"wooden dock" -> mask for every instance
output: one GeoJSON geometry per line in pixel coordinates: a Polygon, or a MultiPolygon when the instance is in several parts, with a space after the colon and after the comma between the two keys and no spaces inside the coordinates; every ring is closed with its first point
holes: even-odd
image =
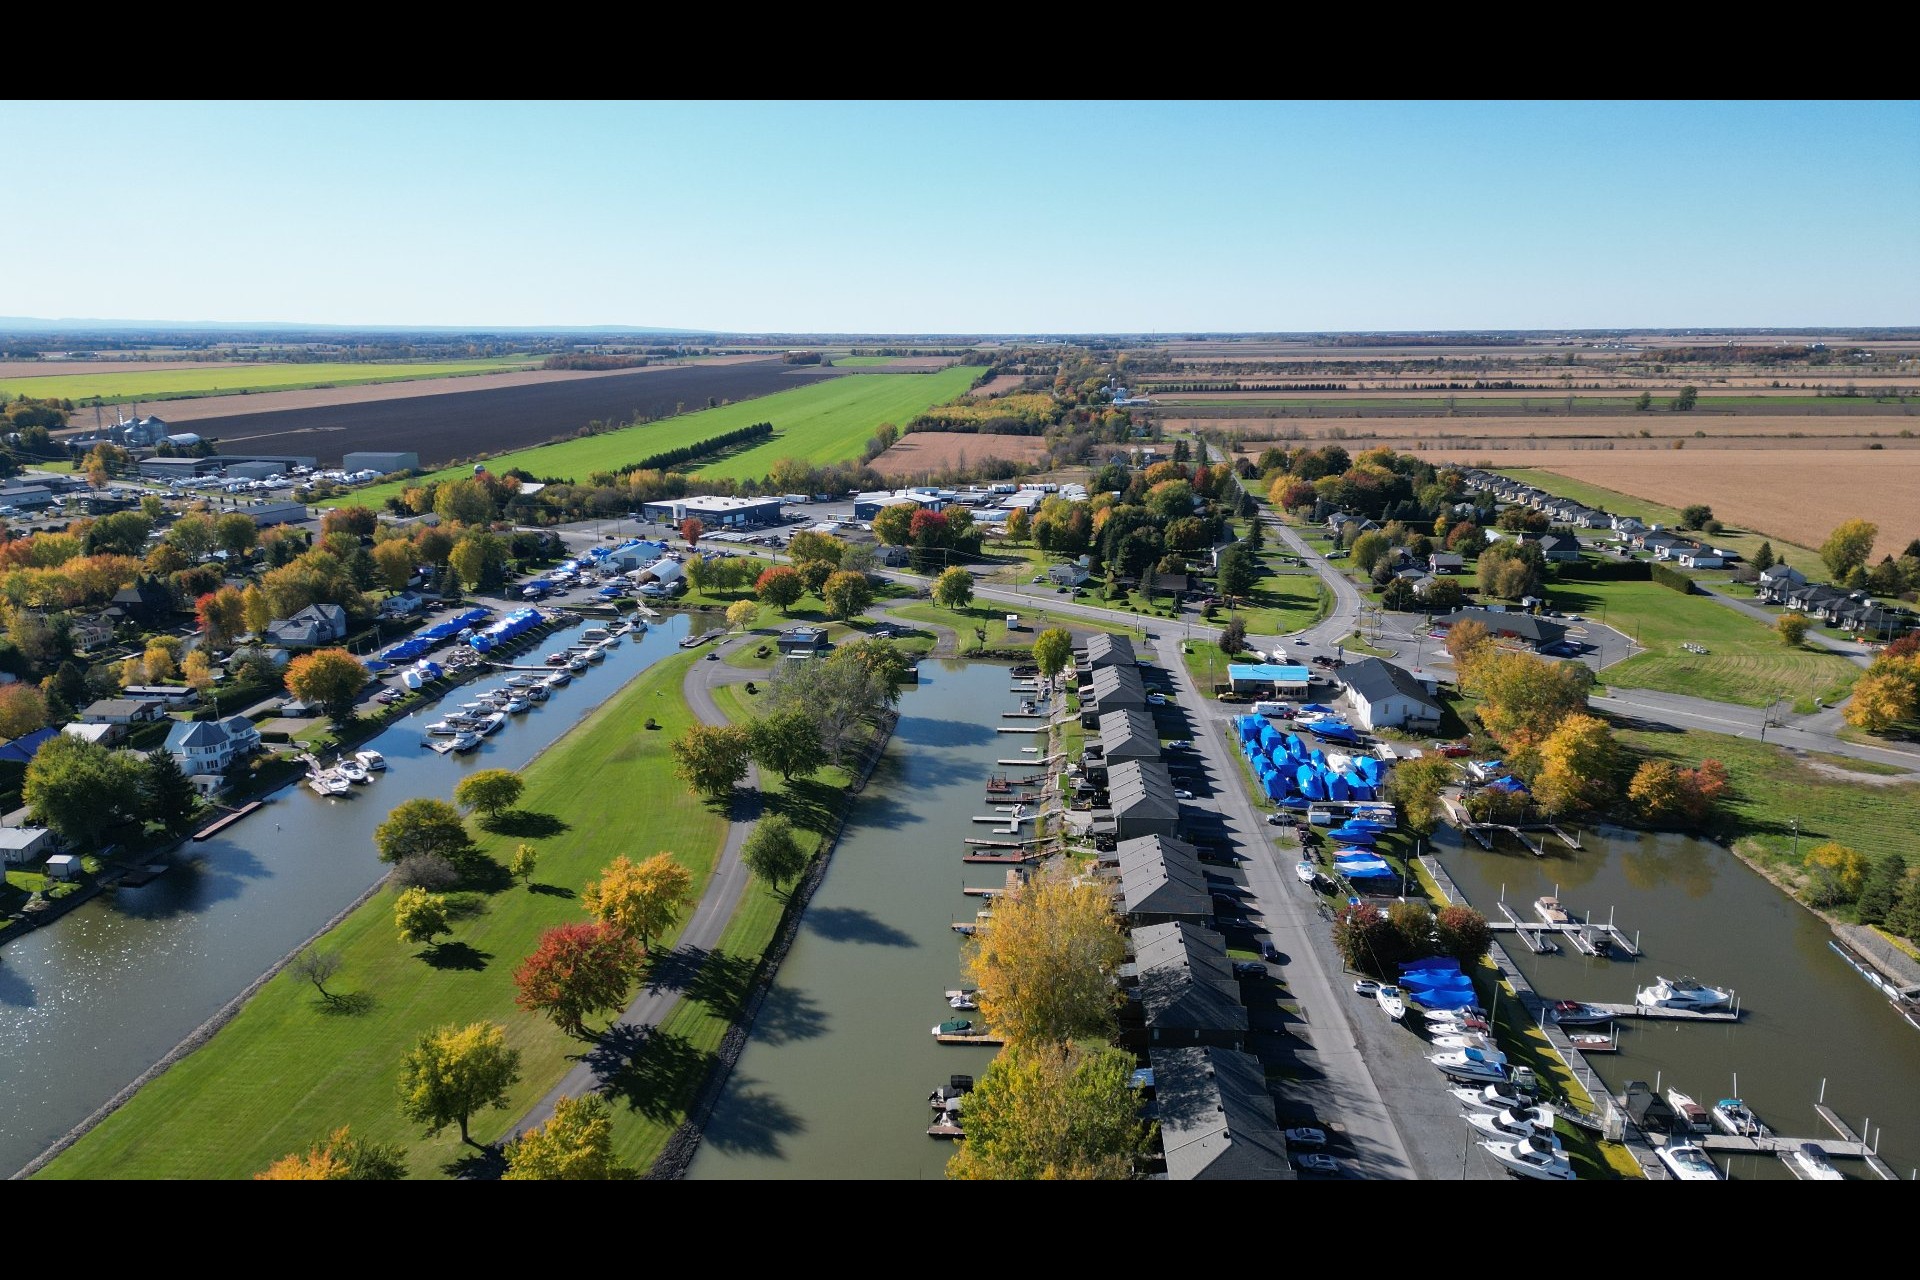
{"type": "Polygon", "coordinates": [[[1041,723],[1022,726],[997,726],[995,732],[1002,734],[1029,734],[1047,731],[1051,727],[1044,719],[1041,723]]]}
{"type": "Polygon", "coordinates": [[[926,1131],[928,1136],[932,1138],[946,1140],[956,1140],[963,1139],[965,1135],[959,1125],[950,1119],[942,1118],[930,1125],[926,1131]]]}
{"type": "Polygon", "coordinates": [[[1669,1020],[1726,1023],[1738,1023],[1742,1013],[1738,1008],[1714,1010],[1679,1009],[1631,1004],[1617,1004],[1587,1001],[1592,1007],[1609,1012],[1617,1017],[1634,1017],[1656,1020],[1669,1020]]]}
{"type": "Polygon", "coordinates": [[[1021,853],[1002,853],[996,854],[970,853],[963,856],[962,861],[966,863],[1000,865],[1024,865],[1040,861],[1043,855],[1036,851],[1021,853]]]}
{"type": "Polygon", "coordinates": [[[217,834],[237,821],[262,807],[263,801],[254,800],[229,813],[193,834],[191,839],[196,842],[205,840],[217,834]]]}
{"type": "MultiPolygon", "coordinates": [[[[1003,719],[1015,719],[1044,720],[1050,718],[1050,713],[1034,711],[1001,712],[1003,719]]],[[[1008,729],[1002,731],[1015,731],[1008,729]]]]}
{"type": "Polygon", "coordinates": [[[1033,756],[1025,758],[999,759],[994,762],[999,766],[1024,766],[1029,768],[1048,765],[1065,758],[1061,753],[1043,757],[1033,756]]]}
{"type": "Polygon", "coordinates": [[[1005,1038],[987,1033],[971,1034],[945,1034],[935,1032],[934,1039],[940,1044],[987,1046],[991,1047],[1004,1045],[1005,1038]]]}
{"type": "Polygon", "coordinates": [[[1043,843],[1042,837],[1035,837],[1012,840],[997,840],[974,837],[967,837],[962,841],[967,846],[1006,849],[1021,849],[1043,843]]]}
{"type": "MultiPolygon", "coordinates": [[[[1861,1157],[1875,1174],[1884,1180],[1898,1180],[1895,1171],[1883,1162],[1855,1131],[1830,1108],[1821,1103],[1815,1106],[1815,1112],[1840,1135],[1842,1142],[1860,1145],[1864,1149],[1861,1157]]],[[[1835,1151],[1834,1147],[1829,1145],[1828,1150],[1835,1151]]]]}

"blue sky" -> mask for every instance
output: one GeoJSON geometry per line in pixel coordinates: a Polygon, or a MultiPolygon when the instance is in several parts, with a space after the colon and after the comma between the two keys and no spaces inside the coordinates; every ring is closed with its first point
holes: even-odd
{"type": "Polygon", "coordinates": [[[732,331],[916,333],[1911,325],[1920,319],[1920,103],[868,103],[0,104],[12,194],[0,219],[0,315],[460,326],[644,325],[732,331]]]}

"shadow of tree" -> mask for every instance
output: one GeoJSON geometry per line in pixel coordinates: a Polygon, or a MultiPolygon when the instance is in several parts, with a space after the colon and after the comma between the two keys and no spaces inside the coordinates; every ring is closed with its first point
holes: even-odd
{"type": "Polygon", "coordinates": [[[770,991],[753,1021],[753,1035],[758,1040],[777,1045],[815,1038],[824,1033],[828,1018],[808,994],[798,988],[776,985],[770,991]]]}
{"type": "Polygon", "coordinates": [[[459,1180],[500,1180],[507,1170],[503,1147],[490,1145],[477,1148],[469,1146],[462,1155],[443,1164],[440,1170],[447,1177],[459,1180]]]}
{"type": "Polygon", "coordinates": [[[673,1119],[685,1110],[714,1061],[714,1054],[697,1048],[684,1037],[652,1027],[640,1028],[623,1025],[611,1029],[584,1057],[597,1076],[606,1082],[607,1096],[648,1119],[673,1119]]]}
{"type": "Polygon", "coordinates": [[[318,998],[313,1002],[317,1012],[330,1017],[351,1017],[363,1015],[373,1010],[377,1002],[375,996],[369,992],[336,993],[331,999],[318,998]]]}
{"type": "Polygon", "coordinates": [[[468,892],[461,892],[447,895],[446,911],[449,919],[468,919],[485,914],[491,909],[487,899],[483,894],[468,892]]]}
{"type": "Polygon", "coordinates": [[[724,1106],[719,1108],[702,1133],[702,1141],[729,1152],[774,1157],[781,1155],[780,1137],[806,1132],[807,1124],[784,1103],[757,1088],[759,1081],[736,1076],[727,1088],[724,1106]]]}
{"type": "Polygon", "coordinates": [[[836,908],[815,906],[809,909],[801,922],[807,930],[831,941],[847,941],[899,947],[917,947],[917,943],[909,934],[885,923],[868,911],[857,908],[836,908]]]}
{"type": "Polygon", "coordinates": [[[426,963],[435,969],[479,971],[484,970],[493,957],[491,953],[481,951],[464,942],[455,941],[441,944],[419,954],[426,963]]]}
{"type": "Polygon", "coordinates": [[[647,987],[664,991],[683,991],[691,985],[703,967],[709,954],[705,949],[697,947],[680,947],[672,950],[650,953],[646,981],[647,987]]]}
{"type": "Polygon", "coordinates": [[[708,954],[696,970],[684,980],[684,995],[709,1006],[713,1011],[730,1019],[738,1016],[744,1005],[758,967],[751,958],[731,955],[723,951],[715,951],[708,954]]]}
{"type": "Polygon", "coordinates": [[[571,899],[577,896],[576,891],[567,887],[539,882],[531,882],[526,886],[529,893],[571,899]]]}
{"type": "Polygon", "coordinates": [[[522,810],[508,810],[481,820],[479,825],[488,832],[504,836],[526,839],[554,837],[571,829],[571,825],[554,814],[522,810]]]}
{"type": "Polygon", "coordinates": [[[476,856],[462,864],[461,888],[483,894],[498,894],[512,886],[513,878],[505,866],[490,857],[476,856]]]}

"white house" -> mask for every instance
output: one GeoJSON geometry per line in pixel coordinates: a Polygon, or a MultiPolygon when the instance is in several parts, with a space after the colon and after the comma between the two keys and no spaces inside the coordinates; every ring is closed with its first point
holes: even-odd
{"type": "Polygon", "coordinates": [[[1441,715],[1441,706],[1422,682],[1404,669],[1373,657],[1346,665],[1339,674],[1345,683],[1356,722],[1369,730],[1412,725],[1424,728],[1438,725],[1441,715]]]}
{"type": "Polygon", "coordinates": [[[256,727],[243,716],[235,715],[223,720],[184,722],[176,726],[168,735],[165,748],[190,778],[216,778],[260,746],[260,736],[256,727]]]}
{"type": "Polygon", "coordinates": [[[7,865],[24,865],[37,861],[58,846],[53,832],[44,827],[22,826],[0,828],[0,860],[7,865]]]}

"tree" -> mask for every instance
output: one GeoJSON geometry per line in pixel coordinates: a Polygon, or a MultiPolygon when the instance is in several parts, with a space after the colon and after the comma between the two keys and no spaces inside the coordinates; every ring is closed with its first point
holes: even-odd
{"type": "Polygon", "coordinates": [[[114,750],[67,734],[56,735],[43,744],[26,767],[21,795],[36,824],[49,827],[71,845],[85,849],[96,848],[103,833],[111,828],[137,819],[142,811],[149,773],[139,755],[114,750]]]}
{"type": "Polygon", "coordinates": [[[245,556],[259,543],[259,527],[251,516],[237,510],[215,518],[213,531],[215,542],[232,557],[245,556]]]}
{"type": "Polygon", "coordinates": [[[1691,769],[1663,760],[1655,759],[1642,762],[1629,784],[1627,795],[1644,821],[1651,825],[1699,827],[1712,817],[1715,807],[1731,785],[1723,765],[1710,759],[1691,769]]]}
{"type": "Polygon", "coordinates": [[[1483,650],[1489,650],[1493,639],[1486,626],[1474,620],[1468,619],[1454,623],[1447,631],[1446,647],[1455,664],[1460,679],[1464,681],[1475,660],[1483,650]]]}
{"type": "Polygon", "coordinates": [[[156,821],[169,833],[180,831],[193,822],[201,811],[202,803],[199,795],[173,755],[163,749],[155,749],[143,757],[144,775],[141,780],[141,799],[144,815],[151,820],[156,821]]]}
{"type": "Polygon", "coordinates": [[[762,767],[779,773],[788,783],[796,776],[810,776],[829,762],[828,754],[821,740],[819,729],[812,717],[797,708],[771,712],[749,725],[750,741],[749,749],[753,760],[762,767]]]}
{"type": "Polygon", "coordinates": [[[1582,665],[1555,663],[1525,652],[1493,651],[1478,656],[1463,674],[1463,684],[1482,699],[1476,711],[1485,730],[1506,750],[1510,761],[1527,773],[1541,744],[1570,716],[1585,709],[1592,673],[1582,665]]]}
{"type": "Polygon", "coordinates": [[[1245,621],[1234,615],[1220,634],[1217,642],[1220,649],[1229,657],[1236,656],[1247,648],[1247,633],[1245,621]]]}
{"type": "Polygon", "coordinates": [[[196,613],[206,644],[224,649],[246,630],[245,601],[241,590],[225,585],[217,591],[203,595],[196,601],[196,613]]]}
{"type": "Polygon", "coordinates": [[[790,566],[776,566],[763,571],[756,583],[756,594],[761,601],[778,608],[784,616],[805,593],[806,585],[800,573],[790,566]]]}
{"type": "Polygon", "coordinates": [[[972,934],[963,948],[963,971],[979,991],[983,1019],[1012,1045],[1061,1047],[1070,1041],[1111,1035],[1119,996],[1113,978],[1125,955],[1125,943],[1106,888],[1094,882],[1076,882],[1063,873],[1046,873],[994,899],[992,927],[972,934]]]}
{"type": "Polygon", "coordinates": [[[1698,394],[1697,387],[1690,385],[1685,385],[1680,390],[1677,396],[1671,402],[1672,409],[1677,412],[1685,412],[1692,411],[1696,406],[1698,394]]]}
{"type": "Polygon", "coordinates": [[[1820,554],[1836,582],[1846,579],[1855,569],[1863,567],[1868,558],[1879,531],[1877,525],[1862,519],[1854,518],[1841,522],[1820,549],[1820,554]]]}
{"type": "Polygon", "coordinates": [[[475,772],[463,778],[455,788],[455,800],[462,808],[480,811],[490,819],[510,809],[519,801],[524,789],[524,782],[518,773],[507,769],[489,769],[475,772]]]}
{"type": "Polygon", "coordinates": [[[298,977],[310,982],[329,1005],[337,1004],[338,998],[328,991],[325,984],[337,974],[342,964],[341,954],[337,951],[310,946],[301,951],[290,965],[291,971],[298,977]]]}
{"type": "Polygon", "coordinates": [[[424,943],[432,947],[434,938],[450,931],[448,898],[417,887],[401,890],[395,899],[394,922],[401,940],[408,943],[424,943]]]}
{"type": "Polygon", "coordinates": [[[611,1112],[604,1098],[593,1094],[578,1099],[563,1095],[556,1102],[553,1115],[545,1125],[531,1129],[507,1143],[503,1154],[508,1167],[501,1180],[632,1180],[638,1174],[616,1163],[613,1152],[611,1112]]]}
{"type": "Polygon", "coordinates": [[[248,632],[258,635],[264,634],[272,619],[272,607],[263,590],[258,585],[249,585],[242,593],[245,626],[248,632]]]}
{"type": "Polygon", "coordinates": [[[916,504],[901,502],[882,508],[871,521],[873,534],[882,545],[905,546],[910,540],[913,517],[920,511],[916,504]]]}
{"type": "Polygon", "coordinates": [[[1634,402],[1635,411],[1646,412],[1651,411],[1652,396],[1650,391],[1643,390],[1634,402]]]}
{"type": "Polygon", "coordinates": [[[739,600],[730,605],[726,611],[726,618],[729,629],[743,632],[751,628],[757,619],[760,606],[753,600],[739,600]]]}
{"type": "Polygon", "coordinates": [[[941,607],[957,612],[967,608],[974,597],[975,582],[972,574],[964,568],[956,566],[945,570],[936,579],[932,587],[932,597],[941,607]]]}
{"type": "Polygon", "coordinates": [[[253,1176],[255,1180],[400,1180],[407,1176],[404,1149],[396,1145],[364,1141],[351,1137],[349,1126],[342,1126],[330,1134],[326,1141],[313,1147],[305,1154],[295,1153],[281,1158],[253,1176]]]}
{"type": "Polygon", "coordinates": [[[1050,627],[1043,631],[1036,638],[1033,648],[1033,655],[1040,674],[1050,681],[1064,671],[1072,656],[1072,636],[1066,628],[1050,627]]]}
{"type": "Polygon", "coordinates": [[[295,657],[288,663],[285,679],[287,689],[301,700],[316,704],[338,724],[351,719],[356,698],[368,681],[369,675],[364,665],[346,649],[330,648],[295,657]]]}
{"type": "Polygon", "coordinates": [[[1439,936],[1440,954],[1457,958],[1465,968],[1475,965],[1490,952],[1493,939],[1492,931],[1482,914],[1468,906],[1454,904],[1442,908],[1435,919],[1435,929],[1439,936]]]}
{"type": "Polygon", "coordinates": [[[526,1011],[546,1013],[561,1030],[576,1036],[585,1034],[584,1018],[595,1013],[616,1011],[624,1007],[644,960],[632,936],[605,923],[579,923],[553,927],[542,934],[536,949],[515,971],[516,1006],[526,1011]]]}
{"type": "Polygon", "coordinates": [[[1438,824],[1441,813],[1441,799],[1445,789],[1454,781],[1454,769],[1446,757],[1431,753],[1397,763],[1388,775],[1385,794],[1399,808],[1402,820],[1411,831],[1424,838],[1431,836],[1438,824]]]}
{"type": "Polygon", "coordinates": [[[1343,905],[1336,913],[1333,929],[1333,941],[1348,967],[1383,978],[1389,977],[1398,963],[1407,958],[1404,935],[1388,919],[1382,918],[1373,903],[1362,902],[1343,905]]]}
{"type": "Polygon", "coordinates": [[[508,1091],[520,1078],[520,1054],[507,1046],[504,1025],[477,1021],[464,1027],[449,1025],[424,1033],[402,1060],[399,1087],[401,1113],[408,1119],[423,1124],[429,1138],[453,1123],[459,1126],[462,1142],[470,1144],[469,1119],[475,1112],[487,1108],[503,1109],[509,1104],[508,1091]]]}
{"type": "Polygon", "coordinates": [[[1714,519],[1711,507],[1705,504],[1690,504],[1682,509],[1679,525],[1682,530],[1698,530],[1714,519]]]}
{"type": "Polygon", "coordinates": [[[1005,524],[1005,535],[1008,541],[1018,543],[1027,541],[1031,532],[1031,520],[1028,512],[1023,508],[1017,508],[1010,512],[1005,524]]]}
{"type": "Polygon", "coordinates": [[[947,1165],[947,1176],[957,1180],[1124,1180],[1132,1177],[1136,1160],[1148,1153],[1154,1126],[1142,1118],[1132,1055],[1106,1044],[1072,1045],[1063,1053],[1046,1046],[1009,1045],[995,1057],[965,1101],[966,1138],[947,1165]]]}
{"type": "Polygon", "coordinates": [[[872,603],[873,593],[871,584],[863,574],[842,571],[831,574],[822,587],[822,597],[833,617],[845,622],[865,610],[872,603]]]}
{"type": "Polygon", "coordinates": [[[796,879],[806,867],[809,856],[801,846],[788,819],[775,813],[763,818],[757,823],[743,846],[742,859],[750,870],[778,890],[783,885],[796,879]]]}
{"type": "Polygon", "coordinates": [[[1810,628],[1810,624],[1805,616],[1797,613],[1789,612],[1782,614],[1777,620],[1774,628],[1782,643],[1789,648],[1799,648],[1803,643],[1806,635],[1810,628]]]}
{"type": "Polygon", "coordinates": [[[1599,811],[1612,803],[1616,793],[1615,774],[1619,767],[1620,750],[1607,724],[1588,714],[1571,714],[1543,740],[1540,749],[1541,766],[1534,781],[1534,795],[1544,810],[1553,814],[1599,811]]]}
{"type": "Polygon", "coordinates": [[[392,538],[374,545],[371,554],[382,584],[391,592],[398,593],[406,588],[416,570],[416,563],[413,545],[403,538],[392,538]]]}
{"type": "Polygon", "coordinates": [[[532,876],[537,872],[538,854],[534,846],[524,842],[517,845],[508,865],[509,874],[530,886],[532,876]]]}
{"type": "Polygon", "coordinates": [[[477,589],[483,579],[486,566],[486,555],[483,545],[475,539],[463,538],[453,548],[449,557],[449,566],[463,588],[469,591],[477,589]]]}
{"type": "Polygon", "coordinates": [[[688,517],[681,522],[679,532],[690,548],[696,548],[700,538],[703,534],[705,529],[704,523],[696,517],[688,517]]]}
{"type": "Polygon", "coordinates": [[[1893,908],[1889,912],[1883,927],[1889,933],[1910,939],[1920,939],[1920,877],[1908,876],[1904,882],[1893,908]]]}
{"type": "Polygon", "coordinates": [[[834,567],[842,566],[849,544],[840,538],[810,530],[804,529],[792,535],[788,544],[788,554],[795,563],[819,561],[834,567]]]}
{"type": "Polygon", "coordinates": [[[373,839],[382,861],[396,863],[407,857],[430,854],[445,858],[457,867],[465,865],[478,853],[458,810],[446,802],[419,796],[397,805],[374,832],[373,839]]]}
{"type": "Polygon", "coordinates": [[[1806,891],[1807,901],[1816,908],[1829,908],[1860,897],[1869,870],[1866,858],[1856,851],[1837,842],[1829,841],[1816,846],[1808,852],[1806,859],[1807,880],[1806,891]]]}
{"type": "Polygon", "coordinates": [[[1350,553],[1352,561],[1362,573],[1371,574],[1377,565],[1384,561],[1391,549],[1391,544],[1385,534],[1378,531],[1369,531],[1359,536],[1355,541],[1350,553]]]}
{"type": "Polygon", "coordinates": [[[624,855],[617,856],[596,880],[589,883],[583,895],[583,907],[600,922],[622,934],[636,939],[650,951],[652,939],[675,925],[690,901],[693,884],[691,873],[664,850],[636,865],[624,855]]]}
{"type": "Polygon", "coordinates": [[[1756,571],[1763,571],[1772,567],[1777,562],[1770,541],[1764,541],[1754,554],[1750,562],[1756,571]]]}
{"type": "Polygon", "coordinates": [[[1895,851],[1885,855],[1875,862],[1866,876],[1858,897],[1856,910],[1862,924],[1873,925],[1885,923],[1898,899],[1900,889],[1907,876],[1907,865],[1903,856],[1895,851]]]}
{"type": "Polygon", "coordinates": [[[736,784],[746,777],[750,762],[751,748],[750,732],[745,726],[693,724],[669,745],[676,762],[675,772],[694,792],[717,802],[728,797],[736,784]]]}
{"type": "Polygon", "coordinates": [[[1236,544],[1220,555],[1216,584],[1220,593],[1228,602],[1246,598],[1251,592],[1260,575],[1260,566],[1251,552],[1242,544],[1236,544]]]}
{"type": "Polygon", "coordinates": [[[45,727],[49,722],[49,712],[46,696],[38,686],[20,680],[0,687],[0,738],[11,739],[19,738],[45,727]]]}

